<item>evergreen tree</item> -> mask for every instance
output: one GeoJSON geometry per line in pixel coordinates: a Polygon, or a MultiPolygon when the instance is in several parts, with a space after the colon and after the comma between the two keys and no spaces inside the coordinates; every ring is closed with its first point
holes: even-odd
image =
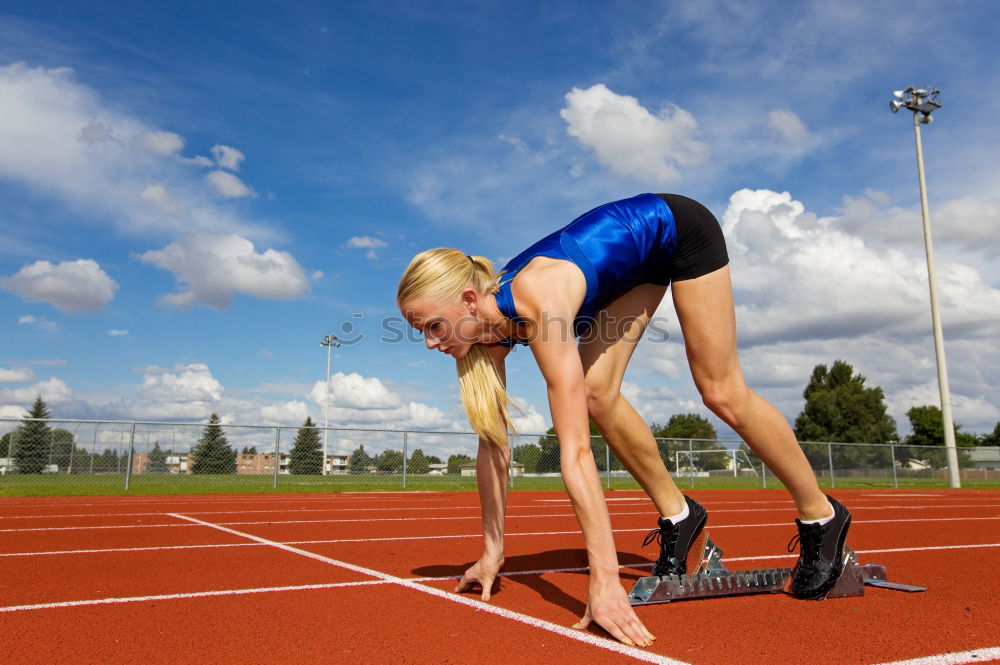
{"type": "Polygon", "coordinates": [[[461,472],[461,466],[470,462],[474,462],[472,458],[463,454],[456,454],[449,457],[447,464],[447,473],[450,475],[459,475],[461,472]]]}
{"type": "Polygon", "coordinates": [[[323,453],[319,433],[309,416],[299,429],[295,442],[290,452],[289,465],[289,473],[299,475],[322,475],[323,453]]]}
{"type": "Polygon", "coordinates": [[[210,418],[197,445],[191,452],[194,461],[190,463],[191,473],[196,474],[231,474],[236,473],[236,453],[229,445],[218,415],[213,413],[210,418]]]}
{"type": "Polygon", "coordinates": [[[257,450],[255,446],[248,446],[250,447],[245,446],[241,451],[241,454],[248,455],[254,455],[258,454],[257,450]]]}
{"type": "Polygon", "coordinates": [[[401,451],[391,449],[382,452],[375,460],[374,464],[380,473],[391,474],[401,474],[402,470],[403,455],[401,451]]]}
{"type": "Polygon", "coordinates": [[[368,472],[366,468],[373,465],[373,459],[366,453],[362,444],[351,454],[349,466],[351,474],[364,474],[368,472]]]}
{"type": "Polygon", "coordinates": [[[427,462],[430,464],[441,464],[442,462],[440,458],[436,456],[427,456],[427,462]]]}
{"type": "Polygon", "coordinates": [[[162,474],[168,472],[167,457],[166,453],[160,448],[158,441],[155,441],[153,447],[148,456],[144,472],[154,474],[162,474]]]}
{"type": "Polygon", "coordinates": [[[26,418],[39,420],[24,420],[14,433],[13,442],[14,452],[13,459],[18,473],[25,474],[40,474],[46,466],[52,437],[52,431],[45,421],[51,416],[42,398],[38,396],[26,418]]]}
{"type": "Polygon", "coordinates": [[[4,434],[0,438],[0,458],[6,458],[10,456],[10,445],[13,438],[13,432],[9,432],[4,434]]]}
{"type": "Polygon", "coordinates": [[[408,474],[426,474],[430,471],[429,462],[420,448],[414,450],[409,459],[407,465],[407,470],[408,474]]]}

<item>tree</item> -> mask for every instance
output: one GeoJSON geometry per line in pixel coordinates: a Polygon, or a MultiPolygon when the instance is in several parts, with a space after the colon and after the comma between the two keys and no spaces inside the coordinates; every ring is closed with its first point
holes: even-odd
{"type": "Polygon", "coordinates": [[[10,456],[10,448],[13,437],[13,433],[9,432],[4,434],[0,438],[0,458],[6,458],[10,456]]]}
{"type": "Polygon", "coordinates": [[[844,361],[836,360],[830,369],[821,364],[814,367],[809,383],[802,394],[807,402],[795,422],[795,434],[800,441],[869,443],[887,443],[897,441],[898,437],[895,421],[888,414],[883,392],[880,387],[865,387],[866,380],[862,375],[854,373],[854,368],[844,361]]]}
{"type": "MultiPolygon", "coordinates": [[[[947,456],[944,437],[944,421],[940,407],[932,405],[911,407],[907,412],[911,427],[911,433],[903,442],[908,446],[920,446],[916,448],[901,448],[896,457],[905,461],[916,460],[924,462],[935,468],[947,467],[947,456]]],[[[974,447],[978,441],[974,435],[960,431],[962,425],[954,424],[955,441],[957,449],[974,447]]],[[[967,467],[971,465],[971,457],[968,451],[958,450],[959,467],[967,467]]]]}
{"type": "Polygon", "coordinates": [[[18,473],[25,474],[41,474],[47,463],[52,432],[45,421],[49,418],[49,412],[44,401],[38,395],[26,418],[14,433],[13,441],[14,453],[13,457],[18,473]]]}
{"type": "Polygon", "coordinates": [[[375,459],[374,463],[377,469],[380,473],[391,474],[400,474],[402,471],[403,455],[401,451],[389,449],[384,451],[375,459]]]}
{"type": "Polygon", "coordinates": [[[427,474],[430,470],[429,462],[422,450],[418,448],[413,451],[407,465],[407,470],[409,474],[427,474]]]}
{"type": "Polygon", "coordinates": [[[361,445],[350,455],[350,474],[362,474],[367,473],[367,467],[373,465],[373,460],[365,451],[363,445],[361,445]]]}
{"type": "Polygon", "coordinates": [[[166,453],[160,448],[158,441],[154,441],[154,446],[149,453],[145,467],[144,472],[154,474],[162,474],[168,472],[167,457],[166,453]]]}
{"type": "MultiPolygon", "coordinates": [[[[992,433],[981,435],[977,442],[979,446],[1000,446],[1000,422],[998,422],[995,427],[992,433]]],[[[0,456],[2,456],[1,452],[0,456]]]]}
{"type": "Polygon", "coordinates": [[[297,435],[289,456],[289,473],[297,475],[321,475],[323,470],[323,454],[319,432],[309,416],[298,430],[297,435]]]}
{"type": "Polygon", "coordinates": [[[658,448],[661,456],[670,471],[676,471],[677,451],[681,452],[680,456],[682,467],[690,463],[702,470],[717,470],[726,468],[729,464],[730,457],[723,453],[718,453],[689,456],[688,451],[718,450],[717,433],[713,425],[703,416],[693,413],[672,415],[665,426],[654,423],[650,426],[654,436],[658,441],[658,448]]]}
{"type": "Polygon", "coordinates": [[[513,461],[521,463],[524,467],[524,472],[532,474],[537,472],[538,465],[542,452],[540,446],[529,443],[516,446],[512,452],[512,457],[513,461]]]}
{"type": "Polygon", "coordinates": [[[236,453],[229,445],[218,415],[213,412],[196,447],[191,451],[191,455],[194,459],[190,466],[192,474],[231,474],[236,473],[236,453]]]}
{"type": "Polygon", "coordinates": [[[247,447],[246,446],[241,450],[241,454],[248,455],[254,455],[259,454],[255,446],[251,446],[247,447]]]}
{"type": "Polygon", "coordinates": [[[450,475],[460,475],[462,465],[473,462],[472,458],[463,454],[456,454],[449,457],[447,464],[447,473],[450,475]]]}
{"type": "Polygon", "coordinates": [[[442,462],[440,458],[436,456],[428,456],[426,457],[428,464],[441,464],[442,462]]]}

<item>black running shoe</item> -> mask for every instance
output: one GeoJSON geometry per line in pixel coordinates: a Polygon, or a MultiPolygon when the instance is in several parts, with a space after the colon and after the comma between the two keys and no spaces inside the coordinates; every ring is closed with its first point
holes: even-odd
{"type": "Polygon", "coordinates": [[[797,541],[800,548],[800,556],[792,572],[791,594],[800,599],[816,599],[822,597],[834,587],[843,569],[843,550],[851,519],[849,511],[840,503],[831,497],[827,497],[834,510],[834,518],[826,524],[804,524],[796,518],[799,535],[793,537],[788,546],[788,551],[793,552],[797,541]]]}
{"type": "Polygon", "coordinates": [[[707,512],[700,504],[688,497],[684,497],[690,514],[675,526],[668,518],[658,518],[659,527],[649,532],[643,542],[643,547],[656,540],[660,543],[660,554],[652,572],[652,576],[679,575],[685,574],[688,551],[706,524],[707,512]]]}

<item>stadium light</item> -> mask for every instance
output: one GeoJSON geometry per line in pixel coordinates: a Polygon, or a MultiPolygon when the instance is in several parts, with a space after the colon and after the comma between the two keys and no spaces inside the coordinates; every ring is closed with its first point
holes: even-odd
{"type": "Polygon", "coordinates": [[[952,414],[941,323],[939,311],[934,267],[930,221],[927,201],[920,128],[920,124],[930,124],[933,120],[931,113],[942,106],[939,100],[940,91],[929,86],[918,88],[910,87],[892,92],[895,99],[890,101],[890,109],[895,113],[903,107],[913,112],[918,172],[928,276],[933,331],[937,364],[939,388],[947,459],[949,483],[953,489],[961,486],[952,414]]]}
{"type": "Polygon", "coordinates": [[[328,437],[328,415],[330,391],[329,387],[330,375],[330,358],[331,348],[341,346],[336,335],[326,335],[320,343],[320,346],[325,346],[327,350],[326,382],[325,387],[324,412],[323,454],[322,469],[322,475],[327,475],[328,437]]]}

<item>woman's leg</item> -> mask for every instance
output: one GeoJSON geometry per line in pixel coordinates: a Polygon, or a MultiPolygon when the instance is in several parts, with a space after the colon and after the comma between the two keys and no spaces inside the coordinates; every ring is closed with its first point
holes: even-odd
{"type": "Polygon", "coordinates": [[[697,278],[676,282],[672,286],[673,300],[684,338],[686,352],[693,378],[706,406],[733,428],[788,489],[803,520],[814,520],[829,517],[831,510],[830,505],[817,483],[815,476],[788,422],[776,408],[755,393],[746,385],[739,362],[735,326],[735,312],[728,266],[697,278]]]}
{"type": "Polygon", "coordinates": [[[600,315],[588,334],[582,337],[579,347],[587,387],[589,415],[598,427],[617,458],[651,498],[662,516],[676,515],[684,509],[684,498],[670,476],[659,454],[655,440],[648,425],[620,393],[622,379],[630,359],[649,321],[663,297],[667,287],[653,284],[644,284],[634,288],[611,303],[600,315]]]}

